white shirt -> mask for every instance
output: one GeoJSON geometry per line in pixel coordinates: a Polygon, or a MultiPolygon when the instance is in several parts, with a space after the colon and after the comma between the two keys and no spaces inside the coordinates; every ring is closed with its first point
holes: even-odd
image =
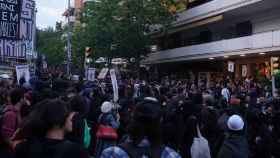
{"type": "Polygon", "coordinates": [[[221,93],[223,97],[227,100],[228,103],[230,99],[230,93],[228,89],[227,88],[223,88],[221,93]]]}

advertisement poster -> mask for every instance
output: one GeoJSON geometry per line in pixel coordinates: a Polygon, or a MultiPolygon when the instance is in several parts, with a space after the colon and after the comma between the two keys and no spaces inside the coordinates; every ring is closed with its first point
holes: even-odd
{"type": "Polygon", "coordinates": [[[230,72],[234,72],[234,65],[235,67],[234,62],[229,61],[228,64],[228,71],[230,72]]]}
{"type": "Polygon", "coordinates": [[[242,77],[247,77],[247,65],[242,65],[242,77]]]}

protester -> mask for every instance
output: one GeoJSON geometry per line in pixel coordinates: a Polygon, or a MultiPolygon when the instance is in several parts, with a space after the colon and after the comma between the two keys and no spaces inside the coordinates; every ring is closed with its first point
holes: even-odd
{"type": "Polygon", "coordinates": [[[1,125],[0,123],[1,128],[0,139],[0,151],[1,149],[0,155],[4,153],[7,153],[2,156],[8,157],[11,156],[11,151],[13,147],[12,138],[14,134],[19,126],[21,122],[21,116],[20,114],[21,108],[24,103],[24,93],[22,89],[18,88],[15,89],[11,90],[10,94],[9,95],[9,99],[4,99],[7,100],[5,101],[10,100],[10,104],[7,104],[3,109],[2,113],[3,115],[1,119],[1,125]]]}
{"type": "Polygon", "coordinates": [[[119,123],[119,118],[120,120],[119,114],[114,114],[113,110],[114,106],[111,102],[107,102],[107,101],[102,104],[101,109],[102,114],[100,116],[98,122],[99,125],[97,133],[96,155],[96,157],[100,157],[101,154],[103,150],[111,146],[116,145],[116,142],[118,138],[117,134],[117,130],[120,124],[119,123]]]}
{"type": "Polygon", "coordinates": [[[72,120],[75,114],[76,113],[70,113],[70,110],[65,102],[55,99],[57,100],[48,100],[44,101],[37,105],[35,110],[30,114],[25,123],[23,127],[24,134],[26,141],[25,141],[17,146],[15,152],[15,158],[29,158],[48,157],[53,158],[57,157],[64,158],[76,158],[78,157],[83,158],[87,158],[89,157],[87,153],[81,145],[76,144],[69,141],[65,140],[65,133],[73,131],[72,124],[72,120]]]}
{"type": "Polygon", "coordinates": [[[225,99],[228,103],[230,99],[230,92],[228,88],[227,89],[227,84],[225,84],[221,92],[221,93],[223,97],[223,99],[225,99]]]}
{"type": "Polygon", "coordinates": [[[245,125],[243,120],[240,116],[236,115],[233,115],[228,119],[227,124],[229,134],[228,135],[225,139],[218,155],[218,158],[248,158],[249,156],[249,150],[248,143],[244,134],[244,127],[245,125]]]}
{"type": "Polygon", "coordinates": [[[134,110],[132,121],[129,126],[129,139],[124,143],[118,146],[108,148],[103,151],[101,158],[132,158],[140,157],[144,156],[148,156],[152,158],[180,158],[180,155],[172,149],[168,147],[163,146],[161,142],[160,131],[160,117],[161,119],[160,110],[160,106],[157,101],[149,100],[145,100],[136,106],[135,112],[134,110]]]}
{"type": "Polygon", "coordinates": [[[111,81],[108,75],[104,80],[84,81],[79,77],[79,83],[67,79],[60,69],[47,72],[48,77],[37,76],[34,81],[27,81],[20,86],[16,82],[12,84],[5,81],[0,81],[0,109],[16,109],[8,112],[0,112],[1,135],[3,130],[2,125],[10,126],[4,129],[4,145],[0,143],[0,157],[10,158],[14,154],[19,157],[38,157],[47,156],[51,158],[62,157],[75,157],[79,151],[83,157],[88,157],[87,151],[96,158],[103,157],[138,157],[145,154],[149,157],[180,157],[178,153],[184,158],[211,157],[225,158],[229,157],[264,158],[279,157],[280,132],[279,123],[279,100],[273,98],[269,92],[271,88],[253,77],[247,80],[234,80],[228,76],[224,79],[212,80],[209,84],[204,80],[199,82],[194,79],[180,79],[174,75],[165,77],[160,80],[141,80],[137,78],[132,78],[126,73],[120,73],[125,76],[118,76],[119,92],[119,101],[112,103],[107,101],[112,100],[113,92],[111,81]],[[8,118],[14,120],[17,115],[17,121],[1,121],[8,118]],[[61,99],[68,103],[69,108],[61,99]],[[14,91],[23,91],[15,94],[14,91]],[[16,147],[16,152],[12,151],[16,147]],[[43,103],[36,104],[39,101],[43,103]]]}
{"type": "Polygon", "coordinates": [[[85,105],[86,104],[85,99],[81,96],[75,96],[69,100],[70,108],[71,112],[74,112],[74,115],[72,120],[73,124],[73,128],[72,132],[68,133],[66,136],[67,139],[73,142],[83,145],[85,144],[84,139],[85,135],[85,131],[88,125],[88,124],[85,118],[86,114],[85,105]]]}

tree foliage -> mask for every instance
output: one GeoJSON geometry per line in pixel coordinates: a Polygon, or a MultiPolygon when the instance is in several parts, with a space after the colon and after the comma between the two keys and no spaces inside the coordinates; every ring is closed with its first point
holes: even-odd
{"type": "Polygon", "coordinates": [[[40,30],[38,28],[37,33],[37,43],[36,41],[37,47],[37,51],[42,54],[46,55],[48,63],[52,65],[60,65],[64,60],[65,62],[66,54],[66,53],[64,49],[65,45],[65,43],[62,39],[63,30],[55,30],[51,27],[46,29],[40,30]]]}
{"type": "Polygon", "coordinates": [[[103,0],[99,1],[95,1],[87,4],[84,9],[82,15],[82,23],[86,24],[76,35],[80,36],[81,45],[94,47],[94,53],[95,57],[104,57],[113,58],[118,57],[129,58],[133,57],[137,59],[149,52],[149,47],[152,43],[151,37],[149,35],[152,28],[156,27],[163,31],[169,26],[174,19],[174,16],[169,12],[167,8],[162,2],[162,0],[103,0]]]}

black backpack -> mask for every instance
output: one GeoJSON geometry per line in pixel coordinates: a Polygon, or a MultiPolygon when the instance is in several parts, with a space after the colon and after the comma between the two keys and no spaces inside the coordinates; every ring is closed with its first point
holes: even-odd
{"type": "MultiPolygon", "coordinates": [[[[48,151],[45,149],[49,148],[46,146],[39,140],[33,139],[35,140],[31,140],[29,143],[25,144],[27,146],[26,151],[27,149],[27,157],[30,158],[50,158],[50,157],[45,155],[45,153],[48,151]]],[[[69,141],[64,141],[60,143],[59,143],[52,147],[53,148],[58,149],[59,152],[52,156],[52,158],[62,158],[67,151],[69,150],[69,146],[70,146],[73,144],[69,141]]]]}
{"type": "Polygon", "coordinates": [[[141,157],[146,156],[150,158],[161,158],[162,153],[164,149],[164,147],[160,147],[155,149],[152,149],[148,147],[139,147],[131,143],[124,143],[126,144],[122,144],[118,146],[125,151],[128,155],[131,158],[143,158],[141,157]]]}

